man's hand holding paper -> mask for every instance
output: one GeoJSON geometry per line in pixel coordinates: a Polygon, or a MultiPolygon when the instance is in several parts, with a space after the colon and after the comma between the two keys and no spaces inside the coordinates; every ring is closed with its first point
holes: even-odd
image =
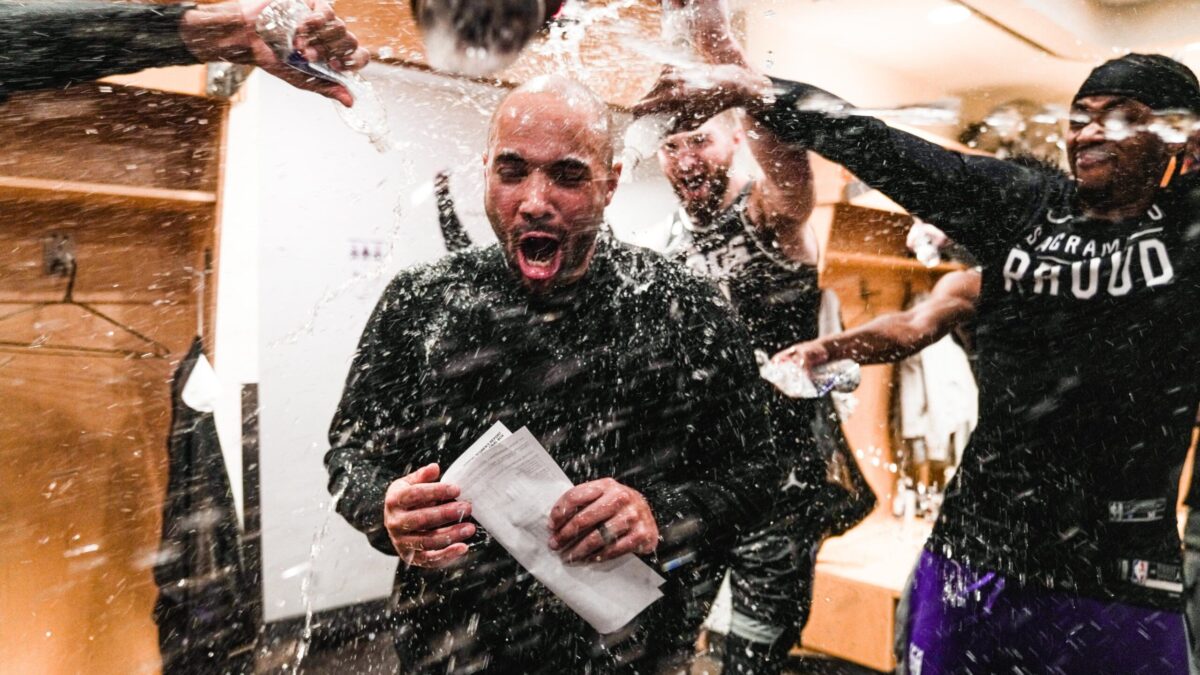
{"type": "Polygon", "coordinates": [[[646,564],[628,553],[638,550],[653,550],[658,530],[645,500],[635,491],[608,478],[574,486],[555,461],[525,427],[512,435],[502,423],[498,423],[456,460],[446,472],[444,479],[475,507],[474,517],[493,539],[537,579],[602,634],[611,633],[626,625],[663,594],[658,587],[665,581],[646,564]],[[591,552],[585,565],[568,565],[550,549],[570,542],[567,556],[577,549],[584,555],[591,552]],[[600,538],[599,525],[611,522],[614,529],[607,542],[600,538]],[[569,542],[567,536],[583,538],[569,542]],[[552,543],[551,530],[558,532],[552,543]]]}
{"type": "Polygon", "coordinates": [[[430,464],[390,484],[385,498],[384,523],[392,543],[400,557],[408,564],[421,567],[444,567],[461,558],[467,551],[465,541],[475,534],[476,525],[464,521],[471,513],[471,505],[464,501],[456,501],[461,491],[455,484],[436,482],[441,471],[437,464],[430,464]]]}
{"type": "Polygon", "coordinates": [[[617,558],[628,553],[648,555],[657,548],[659,537],[657,524],[648,503],[639,492],[610,478],[604,478],[577,485],[562,495],[551,511],[550,518],[551,537],[549,544],[551,549],[558,551],[566,562],[591,561],[599,562],[617,558]]]}

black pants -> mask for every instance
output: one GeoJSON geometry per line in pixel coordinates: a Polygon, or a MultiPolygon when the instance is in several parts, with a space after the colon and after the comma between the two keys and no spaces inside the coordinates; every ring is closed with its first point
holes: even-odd
{"type": "Polygon", "coordinates": [[[771,636],[787,640],[787,648],[794,644],[807,621],[812,602],[812,585],[817,549],[826,535],[844,532],[862,520],[875,506],[875,497],[857,465],[840,427],[839,417],[829,396],[800,403],[794,400],[776,400],[772,410],[778,424],[777,442],[796,448],[797,455],[807,457],[809,461],[794,468],[790,477],[780,485],[782,493],[771,515],[759,528],[739,538],[731,554],[730,574],[734,619],[731,634],[750,642],[762,644],[775,641],[771,636]]]}
{"type": "Polygon", "coordinates": [[[734,616],[731,632],[741,638],[758,643],[773,642],[781,636],[791,645],[796,641],[807,620],[811,606],[813,577],[816,553],[820,543],[820,536],[812,533],[802,517],[794,514],[741,538],[733,553],[730,574],[730,583],[734,616]]]}

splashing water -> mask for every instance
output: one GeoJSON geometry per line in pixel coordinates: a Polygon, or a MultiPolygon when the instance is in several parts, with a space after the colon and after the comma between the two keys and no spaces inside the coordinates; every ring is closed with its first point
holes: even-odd
{"type": "Polygon", "coordinates": [[[1171,111],[1165,111],[1157,115],[1153,121],[1147,124],[1131,124],[1121,116],[1111,116],[1104,121],[1104,131],[1106,139],[1116,141],[1123,140],[1141,133],[1150,133],[1156,135],[1165,143],[1185,143],[1189,137],[1200,131],[1200,119],[1193,115],[1171,111]]]}
{"type": "MultiPolygon", "coordinates": [[[[625,36],[622,40],[633,50],[661,63],[678,68],[694,68],[702,62],[688,35],[688,7],[679,8],[666,1],[662,6],[660,40],[649,41],[637,36],[625,36]]],[[[644,116],[633,121],[625,130],[621,155],[622,163],[626,167],[621,180],[626,183],[634,179],[634,169],[653,155],[674,126],[675,118],[669,115],[660,114],[644,116]]],[[[702,82],[696,86],[705,86],[702,82]]]]}
{"type": "Polygon", "coordinates": [[[854,107],[839,99],[829,96],[814,95],[799,101],[796,106],[798,110],[809,112],[818,112],[833,116],[868,116],[914,126],[941,126],[958,125],[960,117],[960,101],[953,99],[945,99],[925,105],[890,108],[866,108],[854,107]]]}
{"type": "Polygon", "coordinates": [[[541,30],[546,12],[546,3],[541,0],[414,0],[413,9],[420,24],[428,63],[436,69],[477,77],[487,76],[504,68],[516,60],[522,49],[541,30]]]}
{"type": "Polygon", "coordinates": [[[301,636],[301,640],[296,652],[296,658],[293,670],[298,672],[301,664],[306,655],[312,639],[314,610],[312,592],[316,582],[316,561],[323,548],[325,538],[339,502],[346,490],[348,482],[343,481],[332,495],[323,522],[314,537],[310,550],[307,572],[302,580],[300,593],[305,613],[305,620],[301,636]]]}
{"type": "Polygon", "coordinates": [[[630,123],[624,132],[621,160],[625,168],[620,179],[621,183],[633,182],[636,168],[655,154],[672,127],[674,120],[673,116],[662,114],[642,116],[630,123]]]}
{"type": "MultiPolygon", "coordinates": [[[[949,126],[959,124],[958,102],[953,100],[940,101],[929,105],[894,108],[861,108],[850,106],[839,100],[827,97],[814,96],[797,103],[797,109],[824,113],[836,116],[868,116],[914,126],[949,126]]],[[[1200,117],[1185,111],[1157,111],[1153,121],[1145,124],[1132,124],[1120,114],[1109,115],[1102,122],[1106,140],[1121,141],[1141,133],[1155,134],[1165,143],[1184,143],[1191,137],[1200,132],[1200,117]]],[[[1049,107],[1029,117],[996,114],[987,116],[983,121],[990,129],[1003,136],[1018,136],[1031,125],[1043,125],[1052,129],[1044,140],[1052,143],[1062,141],[1057,130],[1076,119],[1061,108],[1049,107]]]]}
{"type": "Polygon", "coordinates": [[[356,73],[340,72],[324,62],[310,62],[298,51],[293,48],[296,32],[301,22],[311,11],[302,0],[275,0],[262,10],[256,22],[256,29],[260,36],[272,49],[278,58],[292,68],[316,78],[344,86],[353,97],[353,106],[348,108],[339,103],[334,103],[340,117],[349,128],[366,136],[378,151],[386,152],[394,148],[391,141],[386,108],[372,85],[356,73]]]}
{"type": "MultiPolygon", "coordinates": [[[[1121,141],[1139,133],[1152,133],[1167,143],[1185,143],[1191,135],[1200,132],[1200,117],[1186,111],[1165,110],[1157,111],[1153,121],[1146,124],[1131,124],[1127,118],[1118,113],[1109,114],[1101,121],[1107,140],[1121,141]]],[[[981,121],[989,128],[1002,136],[1013,137],[1027,130],[1030,124],[1058,128],[1072,122],[1087,124],[1090,118],[1073,116],[1064,106],[1046,106],[1041,110],[1027,117],[1010,111],[1006,111],[990,114],[981,121]]],[[[1059,140],[1056,136],[1047,140],[1059,140]]]]}
{"type": "Polygon", "coordinates": [[[658,39],[648,39],[644,36],[634,33],[623,35],[621,41],[630,49],[652,60],[680,70],[693,70],[706,65],[690,40],[689,24],[691,20],[690,13],[694,10],[689,6],[676,7],[668,2],[663,2],[662,9],[660,35],[658,39]]]}
{"type": "MultiPolygon", "coordinates": [[[[624,33],[630,29],[620,22],[620,14],[623,10],[639,5],[638,0],[621,0],[604,5],[591,5],[581,0],[568,0],[563,6],[555,22],[550,26],[547,38],[538,48],[538,53],[552,59],[556,65],[581,69],[585,68],[580,55],[580,47],[589,29],[600,23],[613,24],[605,29],[624,33]]],[[[616,63],[601,65],[605,66],[620,67],[616,63]]]]}
{"type": "Polygon", "coordinates": [[[384,153],[397,148],[391,137],[386,108],[382,100],[372,85],[359,75],[347,76],[339,72],[340,77],[339,82],[349,90],[354,100],[353,107],[348,108],[338,103],[334,103],[339,116],[348,127],[368,138],[377,151],[384,153]]]}

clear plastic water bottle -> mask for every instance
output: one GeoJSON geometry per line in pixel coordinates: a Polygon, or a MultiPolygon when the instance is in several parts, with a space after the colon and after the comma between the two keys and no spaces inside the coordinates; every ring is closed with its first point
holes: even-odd
{"type": "Polygon", "coordinates": [[[661,34],[662,38],[672,50],[676,51],[681,58],[699,63],[700,59],[690,37],[690,30],[691,14],[696,10],[692,7],[681,3],[677,5],[669,0],[661,3],[661,34]]]}
{"type": "Polygon", "coordinates": [[[833,392],[848,393],[855,390],[861,382],[861,368],[855,361],[846,359],[823,364],[812,369],[811,377],[804,367],[797,365],[792,362],[774,362],[764,351],[755,351],[761,377],[771,383],[784,394],[792,398],[818,398],[833,392]]]}
{"type": "Polygon", "coordinates": [[[350,109],[339,103],[335,104],[340,117],[351,129],[368,137],[381,153],[391,148],[390,133],[385,106],[372,86],[357,73],[338,71],[324,62],[310,62],[294,47],[295,35],[301,23],[312,11],[302,0],[274,0],[263,9],[256,20],[256,31],[280,60],[289,66],[309,76],[344,86],[353,97],[353,105],[350,109]]]}
{"type": "MultiPolygon", "coordinates": [[[[626,128],[621,156],[623,167],[623,181],[633,181],[634,169],[654,155],[675,126],[676,116],[667,114],[653,114],[637,118],[626,128]]],[[[661,38],[668,48],[664,60],[675,66],[694,65],[702,62],[691,40],[688,25],[690,20],[688,13],[693,9],[685,5],[676,6],[671,2],[663,2],[661,9],[661,38]]]]}

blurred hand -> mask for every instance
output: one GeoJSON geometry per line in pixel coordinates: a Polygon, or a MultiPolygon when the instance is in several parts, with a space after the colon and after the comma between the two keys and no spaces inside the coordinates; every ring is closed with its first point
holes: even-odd
{"type": "Polygon", "coordinates": [[[578,485],[565,492],[552,509],[550,516],[550,549],[557,551],[568,562],[587,560],[599,562],[616,558],[627,553],[650,554],[657,548],[659,537],[658,527],[648,503],[640,493],[610,478],[605,478],[578,485]]]}
{"type": "Polygon", "coordinates": [[[811,374],[813,368],[828,362],[830,358],[828,351],[819,339],[796,344],[779,352],[772,357],[772,361],[781,364],[790,364],[804,368],[811,374]]]}
{"type": "Polygon", "coordinates": [[[662,0],[664,11],[673,10],[682,18],[686,19],[686,30],[693,44],[703,53],[708,53],[713,49],[721,47],[724,42],[733,40],[727,0],[662,0]]]}
{"type": "Polygon", "coordinates": [[[907,235],[906,244],[910,251],[916,252],[918,247],[922,240],[927,238],[932,244],[936,248],[940,250],[949,242],[949,237],[937,227],[921,221],[915,221],[907,235]]]}
{"type": "Polygon", "coordinates": [[[435,482],[441,473],[437,464],[430,464],[392,483],[387,490],[384,507],[384,524],[395,550],[406,563],[414,566],[435,568],[447,566],[463,556],[469,548],[464,542],[476,533],[475,524],[462,522],[471,512],[470,503],[455,501],[461,492],[454,484],[435,482]]]}
{"type": "MultiPolygon", "coordinates": [[[[259,14],[269,4],[269,0],[226,0],[218,3],[201,5],[185,13],[180,26],[180,35],[187,48],[202,62],[224,61],[256,66],[298,88],[308,90],[336,100],[349,107],[353,102],[352,96],[343,86],[308,76],[282,63],[256,32],[255,24],[259,14]]],[[[297,31],[293,47],[298,50],[310,61],[325,61],[334,69],[342,71],[359,70],[369,62],[369,54],[323,0],[302,0],[313,10],[297,31]]]]}
{"type": "Polygon", "coordinates": [[[742,107],[752,112],[769,106],[774,97],[770,79],[738,65],[724,64],[687,69],[666,68],[653,88],[632,108],[635,116],[664,113],[677,116],[679,130],[698,127],[713,116],[729,108],[742,107]]]}

